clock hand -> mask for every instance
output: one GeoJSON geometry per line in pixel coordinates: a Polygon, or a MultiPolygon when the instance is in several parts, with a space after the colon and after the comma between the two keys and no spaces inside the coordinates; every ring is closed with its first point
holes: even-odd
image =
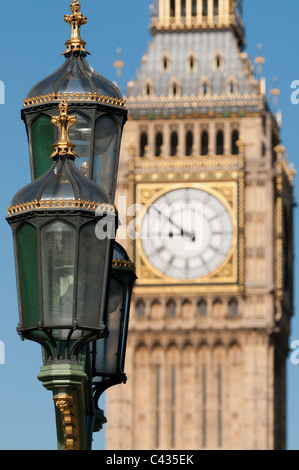
{"type": "Polygon", "coordinates": [[[192,242],[195,242],[196,236],[195,238],[195,233],[187,232],[182,230],[181,235],[191,239],[192,242]]]}
{"type": "MultiPolygon", "coordinates": [[[[179,227],[174,223],[172,221],[170,222],[174,224],[173,225],[177,227],[180,231],[181,236],[185,237],[190,238],[192,242],[196,242],[194,241],[196,240],[195,233],[193,233],[185,231],[179,227]]],[[[169,236],[172,237],[173,237],[173,233],[170,232],[169,236]]]]}
{"type": "MultiPolygon", "coordinates": [[[[191,239],[192,242],[195,242],[195,233],[187,232],[189,231],[184,231],[182,227],[181,227],[173,221],[171,217],[164,214],[158,209],[153,205],[153,207],[156,211],[157,212],[166,219],[174,226],[180,230],[181,236],[184,236],[191,239]]],[[[169,236],[173,236],[174,235],[170,233],[169,236]]]]}

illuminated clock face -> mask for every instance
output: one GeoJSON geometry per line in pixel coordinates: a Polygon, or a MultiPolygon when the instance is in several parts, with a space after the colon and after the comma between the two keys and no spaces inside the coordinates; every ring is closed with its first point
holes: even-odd
{"type": "Polygon", "coordinates": [[[193,188],[182,188],[173,190],[161,196],[150,206],[141,223],[140,236],[143,251],[150,263],[160,272],[167,276],[175,279],[186,280],[198,279],[211,273],[217,269],[227,257],[231,249],[233,240],[233,226],[231,217],[226,207],[218,198],[204,190],[193,188]]]}

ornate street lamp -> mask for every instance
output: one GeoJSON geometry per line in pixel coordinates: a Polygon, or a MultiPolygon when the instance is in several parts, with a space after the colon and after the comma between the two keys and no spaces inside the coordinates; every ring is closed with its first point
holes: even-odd
{"type": "Polygon", "coordinates": [[[31,183],[16,194],[9,208],[7,219],[12,229],[14,242],[20,321],[17,329],[22,338],[37,342],[42,346],[43,364],[38,378],[48,390],[52,391],[55,403],[58,444],[58,449],[91,449],[92,432],[100,427],[97,397],[109,386],[124,381],[124,358],[128,326],[130,296],[135,278],[134,269],[124,250],[115,241],[119,218],[114,204],[122,130],[127,118],[125,103],[117,87],[94,71],[87,63],[85,44],[80,35],[80,28],[87,21],[80,11],[80,2],[73,0],[71,4],[71,15],[65,15],[65,21],[71,25],[71,39],[66,43],[65,62],[56,72],[32,88],[24,102],[22,117],[26,124],[29,146],[31,174],[31,183]]]}
{"type": "Polygon", "coordinates": [[[71,25],[71,39],[66,42],[65,61],[58,70],[32,88],[24,101],[24,106],[22,110],[22,117],[25,123],[28,136],[30,157],[31,175],[32,180],[38,178],[48,170],[50,165],[48,157],[52,145],[58,139],[51,124],[51,119],[56,113],[57,103],[64,99],[68,102],[70,113],[76,116],[77,121],[70,131],[70,138],[76,146],[76,150],[81,158],[74,163],[88,177],[104,188],[114,202],[118,165],[118,158],[123,127],[127,118],[125,103],[119,90],[115,85],[94,71],[86,61],[87,52],[85,48],[85,43],[81,38],[80,28],[88,21],[80,11],[81,6],[77,0],[73,0],[71,4],[71,15],[65,15],[65,21],[71,25]]]}
{"type": "Polygon", "coordinates": [[[53,163],[50,169],[40,178],[19,191],[13,199],[9,211],[8,221],[13,229],[18,284],[20,315],[19,333],[24,337],[41,343],[52,359],[64,358],[71,359],[91,337],[104,336],[104,317],[107,307],[112,257],[117,224],[117,213],[108,196],[99,186],[83,176],[74,163],[75,156],[74,146],[68,139],[68,127],[74,123],[76,118],[67,115],[68,105],[63,100],[59,106],[61,116],[53,117],[52,122],[59,127],[59,138],[52,156],[53,163]],[[96,224],[103,220],[115,229],[105,238],[99,239],[96,235],[96,224]],[[66,341],[66,351],[58,351],[58,341],[66,341]]]}
{"type": "Polygon", "coordinates": [[[123,247],[115,241],[112,265],[111,281],[107,316],[106,320],[106,324],[109,334],[104,340],[98,340],[93,342],[91,348],[91,366],[92,382],[94,389],[95,406],[98,409],[97,403],[102,393],[111,386],[126,382],[126,376],[124,372],[125,356],[129,321],[130,305],[131,297],[134,283],[136,279],[135,268],[123,247]]]}

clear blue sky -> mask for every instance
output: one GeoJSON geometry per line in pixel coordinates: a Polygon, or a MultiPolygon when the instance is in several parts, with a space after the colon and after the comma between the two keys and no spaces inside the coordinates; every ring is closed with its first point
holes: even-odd
{"type": "MultiPolygon", "coordinates": [[[[1,4],[1,55],[0,78],[5,84],[5,104],[0,106],[0,128],[1,140],[0,173],[2,180],[0,187],[1,216],[0,220],[1,240],[0,284],[1,290],[0,339],[5,345],[5,365],[0,365],[0,450],[45,449],[56,450],[56,436],[52,398],[50,392],[46,391],[36,377],[42,364],[40,347],[28,341],[22,343],[16,332],[18,317],[14,262],[11,231],[5,219],[7,208],[14,194],[30,181],[27,139],[24,125],[20,117],[21,102],[33,85],[56,70],[63,62],[64,43],[70,37],[70,28],[63,20],[63,15],[68,13],[71,0],[29,1],[12,0],[1,4]]],[[[249,57],[255,59],[257,43],[262,43],[266,62],[264,68],[268,93],[272,85],[272,77],[277,76],[280,89],[279,108],[282,112],[282,130],[283,144],[287,147],[290,159],[298,169],[299,137],[299,107],[290,103],[290,85],[293,80],[299,80],[298,28],[299,4],[298,0],[244,0],[244,16],[249,57]]],[[[121,47],[125,64],[122,81],[123,91],[127,82],[135,77],[142,56],[150,39],[149,28],[149,0],[81,0],[82,11],[88,18],[88,24],[83,27],[83,39],[87,41],[87,50],[92,53],[88,60],[94,69],[112,81],[117,78],[113,66],[117,48],[121,47]]],[[[288,448],[299,450],[299,408],[298,389],[299,365],[292,365],[288,360],[288,389],[287,410],[288,448]]],[[[291,339],[299,340],[299,316],[293,318],[291,339]]],[[[95,435],[94,449],[104,448],[104,432],[95,435]]],[[[295,280],[297,285],[299,264],[296,245],[295,280]]],[[[295,211],[295,243],[298,226],[298,210],[295,211]]],[[[295,285],[295,304],[298,311],[298,290],[295,285]]],[[[299,185],[296,189],[296,200],[298,201],[299,185]]]]}

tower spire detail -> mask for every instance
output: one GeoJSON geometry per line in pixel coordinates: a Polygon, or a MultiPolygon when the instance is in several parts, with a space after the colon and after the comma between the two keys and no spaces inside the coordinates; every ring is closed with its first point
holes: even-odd
{"type": "Polygon", "coordinates": [[[121,57],[122,53],[122,52],[121,48],[118,48],[117,51],[117,59],[114,63],[114,66],[117,72],[117,85],[121,90],[121,84],[122,70],[124,66],[124,62],[121,57]]]}
{"type": "Polygon", "coordinates": [[[244,27],[242,19],[242,1],[230,0],[156,0],[152,9],[151,29],[153,34],[159,31],[173,31],[202,30],[233,29],[237,36],[241,45],[245,45],[244,34],[244,27]]]}
{"type": "Polygon", "coordinates": [[[258,52],[259,55],[255,58],[255,62],[257,66],[257,72],[260,77],[262,76],[262,68],[265,62],[265,58],[262,55],[262,44],[258,44],[257,48],[258,52]]]}

